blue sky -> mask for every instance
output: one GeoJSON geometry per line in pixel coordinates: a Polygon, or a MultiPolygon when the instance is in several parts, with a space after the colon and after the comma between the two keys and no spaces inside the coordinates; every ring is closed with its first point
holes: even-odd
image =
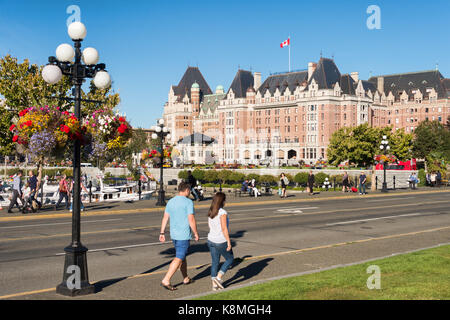
{"type": "Polygon", "coordinates": [[[113,87],[121,96],[120,112],[125,112],[133,126],[149,128],[161,114],[170,86],[178,83],[188,65],[198,66],[212,90],[221,83],[227,90],[238,68],[262,72],[263,81],[271,72],[288,71],[288,48],[281,49],[279,44],[291,35],[291,69],[305,69],[309,61],[318,61],[321,50],[325,58],[333,56],[342,74],[357,71],[364,80],[373,75],[435,69],[437,62],[442,75],[450,78],[450,58],[449,24],[450,0],[426,1],[408,0],[382,1],[378,0],[304,1],[230,0],[226,1],[180,0],[167,1],[71,0],[38,0],[20,1],[0,0],[0,55],[10,54],[20,59],[29,58],[32,63],[45,64],[60,43],[71,43],[67,34],[66,21],[70,15],[65,12],[69,5],[78,5],[81,10],[81,20],[89,31],[82,47],[93,46],[99,51],[100,61],[105,63],[114,81],[113,87]],[[381,30],[368,30],[366,23],[370,15],[366,11],[369,5],[378,5],[381,11],[381,30]]]}

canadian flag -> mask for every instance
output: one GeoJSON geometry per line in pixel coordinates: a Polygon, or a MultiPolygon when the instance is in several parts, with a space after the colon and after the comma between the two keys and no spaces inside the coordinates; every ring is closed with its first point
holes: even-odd
{"type": "Polygon", "coordinates": [[[282,48],[286,46],[289,46],[290,44],[290,38],[288,38],[288,39],[281,43],[280,46],[282,48]]]}

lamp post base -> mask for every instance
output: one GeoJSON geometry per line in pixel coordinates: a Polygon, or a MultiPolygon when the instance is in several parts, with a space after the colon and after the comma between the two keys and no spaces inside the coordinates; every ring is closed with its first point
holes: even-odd
{"type": "Polygon", "coordinates": [[[87,248],[81,245],[77,246],[78,247],[69,246],[64,249],[66,253],[65,256],[65,263],[62,283],[56,287],[56,292],[61,295],[74,297],[76,296],[91,294],[95,293],[95,286],[89,283],[87,261],[87,248]]]}
{"type": "Polygon", "coordinates": [[[159,190],[158,197],[158,202],[157,200],[156,206],[166,206],[165,195],[165,191],[163,190],[159,190]]]}
{"type": "Polygon", "coordinates": [[[384,182],[383,181],[382,186],[381,192],[386,193],[388,192],[387,184],[388,183],[384,182]]]}

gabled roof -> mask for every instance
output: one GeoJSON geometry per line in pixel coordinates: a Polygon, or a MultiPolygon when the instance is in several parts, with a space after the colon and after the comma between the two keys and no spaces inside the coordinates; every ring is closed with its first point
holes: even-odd
{"type": "Polygon", "coordinates": [[[340,82],[341,76],[339,70],[334,62],[334,60],[326,58],[321,58],[318,63],[316,68],[311,77],[308,84],[309,85],[313,79],[314,79],[317,84],[319,89],[332,89],[336,82],[340,82]]]}
{"type": "Polygon", "coordinates": [[[447,93],[442,80],[444,79],[441,73],[436,70],[432,70],[428,71],[416,72],[398,74],[377,76],[371,77],[368,81],[372,82],[377,87],[377,80],[380,76],[384,78],[384,86],[383,90],[387,96],[391,91],[397,100],[404,90],[410,97],[414,95],[411,91],[419,89],[424,97],[428,97],[427,89],[434,88],[438,94],[438,98],[447,98],[447,93]]]}
{"type": "Polygon", "coordinates": [[[443,85],[445,88],[447,92],[447,97],[450,98],[450,79],[443,79],[442,81],[443,85]]]}
{"type": "Polygon", "coordinates": [[[366,93],[367,91],[368,90],[372,92],[372,94],[374,94],[376,90],[377,92],[377,88],[375,84],[371,82],[366,80],[362,80],[363,87],[366,93]]]}
{"type": "Polygon", "coordinates": [[[203,144],[204,142],[207,146],[208,145],[212,143],[216,143],[216,141],[212,138],[203,134],[195,132],[194,133],[181,139],[176,143],[181,144],[190,144],[192,145],[196,143],[203,144]]]}
{"type": "Polygon", "coordinates": [[[173,86],[174,94],[182,98],[187,93],[190,100],[191,96],[191,88],[194,83],[198,84],[200,88],[200,100],[202,100],[203,95],[212,94],[212,92],[209,86],[201,73],[197,67],[188,67],[182,78],[177,86],[173,86]]]}
{"type": "Polygon", "coordinates": [[[236,98],[242,98],[246,97],[246,93],[248,88],[254,86],[254,79],[253,75],[250,71],[242,70],[239,69],[235,76],[235,77],[227,93],[227,95],[230,91],[231,88],[236,98]]]}
{"type": "Polygon", "coordinates": [[[346,94],[355,95],[355,91],[357,84],[349,74],[345,74],[340,77],[340,81],[339,84],[343,94],[346,94]]]}
{"type": "Polygon", "coordinates": [[[262,95],[266,94],[266,90],[269,90],[270,94],[274,95],[272,94],[276,91],[277,87],[282,95],[288,86],[291,93],[295,91],[296,87],[301,85],[305,81],[307,80],[308,74],[308,70],[302,71],[295,72],[285,73],[274,75],[269,76],[262,84],[258,89],[258,91],[262,95]]]}

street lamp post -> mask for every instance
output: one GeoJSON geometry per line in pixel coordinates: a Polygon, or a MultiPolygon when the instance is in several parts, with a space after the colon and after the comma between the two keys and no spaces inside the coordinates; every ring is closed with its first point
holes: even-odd
{"type": "MultiPolygon", "coordinates": [[[[386,178],[386,161],[383,160],[383,180],[381,192],[387,193],[388,192],[386,178]]],[[[384,155],[387,155],[387,153],[390,149],[390,147],[387,140],[387,136],[385,135],[384,134],[383,139],[381,142],[380,148],[383,152],[384,155]]]]}
{"type": "MultiPolygon", "coordinates": [[[[86,78],[93,78],[94,84],[100,89],[105,89],[109,87],[111,83],[110,76],[105,70],[105,64],[97,64],[99,59],[97,50],[93,48],[86,48],[82,53],[81,48],[81,43],[86,35],[86,27],[80,22],[74,22],[68,26],[68,33],[74,43],[75,50],[70,44],[63,44],[59,46],[56,51],[56,57],[49,57],[49,64],[43,68],[42,75],[45,81],[50,84],[54,84],[61,80],[63,75],[69,76],[74,86],[73,91],[74,98],[65,98],[62,100],[74,101],[74,115],[80,122],[82,117],[81,110],[81,86],[86,78]]],[[[65,263],[62,283],[57,286],[56,291],[57,293],[68,296],[73,296],[90,294],[95,292],[95,286],[89,283],[87,261],[87,253],[88,249],[81,244],[80,235],[80,177],[81,173],[80,162],[80,151],[81,145],[79,140],[75,140],[74,144],[73,163],[73,175],[74,179],[73,194],[72,235],[72,241],[70,245],[65,248],[65,263]]],[[[99,101],[84,100],[82,101],[97,102],[99,101]]]]}
{"type": "Polygon", "coordinates": [[[170,140],[170,134],[168,128],[164,126],[164,119],[159,119],[157,125],[152,126],[151,131],[153,131],[152,135],[152,139],[160,138],[160,151],[161,149],[160,156],[160,188],[158,192],[158,200],[155,206],[165,206],[166,204],[165,197],[165,193],[163,185],[163,174],[164,152],[164,138],[166,137],[170,140]]]}

